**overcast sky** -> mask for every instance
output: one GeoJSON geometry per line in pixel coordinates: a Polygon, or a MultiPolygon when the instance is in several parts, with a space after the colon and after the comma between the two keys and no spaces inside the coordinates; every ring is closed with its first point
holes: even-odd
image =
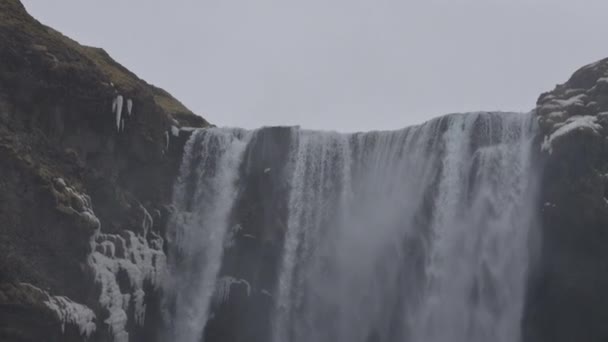
{"type": "Polygon", "coordinates": [[[102,47],[118,61],[146,80],[169,91],[191,109],[219,126],[258,127],[264,125],[300,125],[304,127],[344,131],[398,128],[423,121],[445,113],[484,110],[525,111],[532,109],[539,94],[564,81],[580,66],[608,56],[608,20],[608,1],[603,0],[208,0],[23,0],[27,8],[36,18],[84,44],[102,47]]]}

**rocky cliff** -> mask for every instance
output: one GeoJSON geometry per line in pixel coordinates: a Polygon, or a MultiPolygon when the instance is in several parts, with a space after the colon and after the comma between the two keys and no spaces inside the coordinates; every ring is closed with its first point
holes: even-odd
{"type": "Polygon", "coordinates": [[[82,341],[86,337],[91,341],[149,341],[151,329],[158,321],[158,290],[165,262],[164,225],[171,210],[169,206],[172,183],[180,161],[183,142],[179,128],[183,126],[206,127],[209,123],[192,113],[168,93],[143,81],[116,62],[102,49],[82,46],[32,18],[18,0],[0,1],[0,223],[0,341],[82,341]]]}
{"type": "Polygon", "coordinates": [[[542,94],[535,109],[543,136],[542,149],[546,164],[542,177],[541,194],[542,230],[540,234],[542,246],[531,278],[525,320],[527,341],[608,341],[608,291],[608,249],[608,126],[608,58],[578,69],[566,83],[559,85],[552,91],[542,94]]]}

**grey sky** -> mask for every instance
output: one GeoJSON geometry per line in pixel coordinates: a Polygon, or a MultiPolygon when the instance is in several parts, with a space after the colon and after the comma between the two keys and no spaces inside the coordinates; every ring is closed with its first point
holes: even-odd
{"type": "Polygon", "coordinates": [[[175,0],[23,0],[26,7],[36,18],[84,44],[103,47],[117,60],[146,80],[166,89],[194,111],[220,126],[258,127],[264,125],[290,125],[344,131],[399,128],[450,112],[485,110],[526,111],[532,109],[539,94],[566,80],[576,68],[608,55],[608,24],[606,20],[608,1],[604,0],[293,0],[175,0]]]}

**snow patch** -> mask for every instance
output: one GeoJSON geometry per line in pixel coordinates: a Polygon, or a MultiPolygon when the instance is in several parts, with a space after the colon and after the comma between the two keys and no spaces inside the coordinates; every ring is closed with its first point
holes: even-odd
{"type": "Polygon", "coordinates": [[[581,88],[574,88],[572,89],[568,89],[564,91],[564,93],[566,96],[570,96],[574,94],[580,94],[585,92],[585,89],[581,88]]]}
{"type": "Polygon", "coordinates": [[[598,134],[600,129],[602,128],[600,124],[597,123],[597,118],[593,116],[574,116],[569,118],[556,130],[549,136],[545,136],[544,140],[542,144],[542,150],[547,152],[552,153],[553,145],[556,141],[569,134],[575,131],[589,131],[594,134],[598,134]]]}
{"type": "Polygon", "coordinates": [[[179,130],[179,128],[175,126],[171,126],[171,132],[173,136],[178,137],[179,135],[180,128],[179,130]]]}
{"type": "Polygon", "coordinates": [[[549,119],[556,120],[554,119],[560,120],[567,115],[566,114],[564,111],[553,111],[547,115],[549,119]]]}
{"type": "Polygon", "coordinates": [[[65,181],[61,178],[57,178],[54,180],[55,188],[64,194],[68,198],[68,202],[60,209],[76,215],[80,218],[84,227],[93,231],[99,230],[101,224],[99,220],[93,212],[91,200],[89,196],[79,192],[67,185],[65,181]]]}
{"type": "Polygon", "coordinates": [[[549,108],[566,108],[575,105],[582,105],[588,96],[584,94],[580,94],[566,99],[553,99],[547,103],[544,107],[549,108]]]}

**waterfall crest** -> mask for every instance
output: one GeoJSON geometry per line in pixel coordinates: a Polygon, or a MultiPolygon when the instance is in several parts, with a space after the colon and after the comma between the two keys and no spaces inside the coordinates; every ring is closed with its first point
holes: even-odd
{"type": "MultiPolygon", "coordinates": [[[[235,278],[222,268],[223,255],[232,243],[235,225],[240,227],[238,212],[247,191],[244,179],[266,175],[272,183],[287,183],[289,190],[273,203],[285,203],[286,218],[280,236],[280,252],[273,278],[264,280],[273,288],[262,288],[260,279],[239,279],[247,284],[247,295],[261,291],[272,298],[272,307],[267,314],[268,336],[253,336],[251,340],[282,342],[388,342],[401,341],[424,342],[519,342],[529,254],[528,238],[535,225],[537,170],[531,154],[537,126],[532,115],[501,113],[450,114],[423,124],[396,131],[343,134],[290,128],[287,139],[282,140],[288,155],[281,162],[282,173],[264,165],[255,165],[257,155],[268,155],[260,136],[274,134],[269,127],[250,132],[215,128],[194,133],[187,145],[174,196],[175,212],[171,220],[171,283],[167,288],[173,295],[171,305],[172,336],[178,341],[199,341],[214,306],[211,300],[221,273],[235,278]]],[[[231,290],[223,285],[220,290],[224,299],[231,290]]]]}

